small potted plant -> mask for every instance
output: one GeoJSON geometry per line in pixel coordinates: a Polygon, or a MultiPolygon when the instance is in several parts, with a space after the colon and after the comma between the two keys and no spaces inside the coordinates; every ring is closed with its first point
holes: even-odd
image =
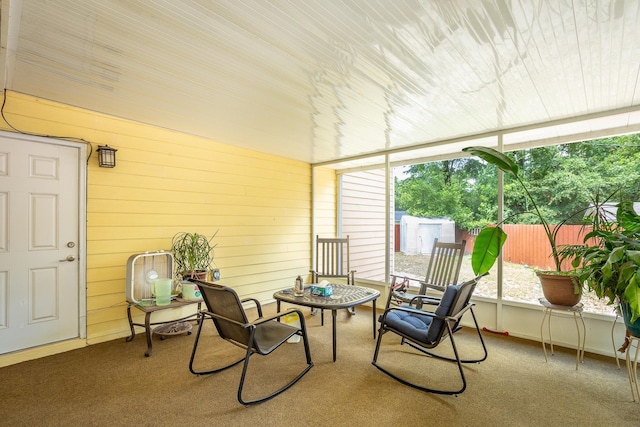
{"type": "MultiPolygon", "coordinates": [[[[533,213],[537,216],[539,221],[542,225],[551,248],[551,254],[555,267],[554,271],[536,270],[542,286],[544,296],[551,304],[567,306],[573,306],[579,302],[582,294],[582,285],[576,278],[573,271],[562,271],[561,247],[556,242],[557,235],[561,226],[570,219],[585,211],[575,213],[555,226],[551,225],[542,214],[531,194],[520,177],[518,165],[508,156],[491,148],[478,146],[464,148],[462,151],[472,154],[497,167],[502,171],[513,175],[524,191],[533,209],[533,213]]],[[[481,232],[486,233],[482,240],[476,239],[472,256],[472,263],[486,257],[486,253],[495,250],[498,239],[507,239],[500,227],[495,226],[481,232]]],[[[489,261],[495,256],[491,255],[489,261]]]]}
{"type": "Polygon", "coordinates": [[[215,234],[210,238],[198,233],[180,232],[173,236],[171,251],[173,255],[177,274],[184,280],[191,278],[206,280],[211,269],[214,254],[213,249],[215,245],[210,244],[215,234]]]}
{"type": "Polygon", "coordinates": [[[629,200],[618,203],[614,221],[601,206],[596,206],[589,218],[593,230],[585,235],[583,245],[566,246],[561,252],[561,257],[567,256],[573,258],[572,262],[576,270],[578,280],[583,283],[600,298],[606,299],[622,312],[627,331],[635,336],[640,336],[640,258],[640,217],[629,200]]]}

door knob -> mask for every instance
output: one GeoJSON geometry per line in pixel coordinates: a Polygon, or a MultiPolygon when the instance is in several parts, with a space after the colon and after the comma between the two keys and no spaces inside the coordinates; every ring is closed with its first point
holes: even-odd
{"type": "Polygon", "coordinates": [[[68,256],[64,259],[60,260],[60,262],[71,262],[75,260],[75,257],[71,255],[68,256]]]}

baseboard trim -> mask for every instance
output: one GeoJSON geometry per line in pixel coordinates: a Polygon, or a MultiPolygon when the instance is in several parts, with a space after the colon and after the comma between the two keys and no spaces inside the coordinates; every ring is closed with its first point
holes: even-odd
{"type": "Polygon", "coordinates": [[[32,348],[13,352],[6,354],[0,356],[0,367],[7,366],[31,360],[85,347],[88,345],[86,339],[72,339],[32,348]]]}

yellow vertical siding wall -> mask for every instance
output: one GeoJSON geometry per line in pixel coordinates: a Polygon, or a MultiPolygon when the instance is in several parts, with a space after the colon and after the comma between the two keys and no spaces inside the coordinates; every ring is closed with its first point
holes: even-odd
{"type": "MultiPolygon", "coordinates": [[[[9,92],[4,111],[6,119],[19,130],[28,133],[81,138],[91,142],[94,153],[88,164],[87,237],[87,333],[89,342],[98,342],[129,334],[125,298],[126,262],[130,255],[151,250],[169,249],[172,235],[182,230],[210,235],[216,233],[215,266],[221,270],[221,283],[235,288],[242,297],[252,296],[264,301],[270,299],[275,290],[292,285],[296,275],[307,273],[311,266],[311,166],[306,163],[234,147],[198,137],[129,121],[19,94],[9,92]],[[117,165],[115,169],[98,168],[96,146],[105,144],[117,149],[117,165]]],[[[321,195],[334,192],[334,199],[321,197],[322,220],[329,224],[332,210],[335,224],[335,172],[324,169],[316,183],[321,195]]],[[[2,130],[14,131],[2,122],[2,130]]]]}

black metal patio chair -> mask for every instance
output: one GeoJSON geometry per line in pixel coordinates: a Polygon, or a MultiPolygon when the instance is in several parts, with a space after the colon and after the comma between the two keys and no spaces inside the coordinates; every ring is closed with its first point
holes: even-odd
{"type": "MultiPolygon", "coordinates": [[[[462,363],[479,363],[487,358],[487,350],[470,301],[471,296],[480,278],[485,275],[481,275],[463,284],[447,286],[442,297],[437,300],[437,308],[432,312],[408,306],[390,307],[380,316],[380,327],[372,364],[387,375],[404,384],[428,392],[442,394],[460,394],[466,389],[466,380],[463,369],[462,363]],[[441,360],[456,363],[461,381],[461,387],[448,389],[434,388],[424,384],[429,380],[422,377],[420,383],[415,379],[407,379],[393,372],[391,367],[383,367],[378,361],[383,336],[389,332],[400,336],[402,345],[406,344],[419,351],[415,354],[417,363],[426,363],[426,361],[441,360]],[[454,338],[454,333],[459,330],[461,318],[467,311],[471,312],[476,331],[483,349],[483,353],[479,358],[461,359],[454,338]],[[431,351],[449,339],[455,357],[447,356],[431,351]]],[[[412,306],[421,299],[431,299],[425,296],[415,296],[411,302],[412,306]]],[[[392,365],[387,360],[386,366],[392,365]]]]}
{"type": "Polygon", "coordinates": [[[197,375],[217,373],[244,362],[237,394],[238,401],[245,405],[263,402],[274,397],[288,389],[305,375],[313,366],[309,346],[304,316],[300,310],[292,309],[267,317],[263,317],[262,308],[258,300],[251,298],[240,300],[236,292],[231,288],[208,282],[197,280],[191,280],[199,285],[207,309],[201,312],[201,317],[189,364],[190,371],[197,375]],[[242,393],[250,358],[254,353],[266,357],[295,335],[299,335],[303,341],[306,358],[306,367],[286,385],[264,397],[251,400],[244,400],[242,393]],[[212,320],[221,339],[247,350],[244,357],[227,365],[206,371],[195,371],[194,366],[202,329],[208,318],[212,320]],[[250,322],[241,303],[250,301],[256,304],[259,318],[250,322]],[[300,327],[278,321],[293,312],[297,313],[300,320],[300,327]]]}

